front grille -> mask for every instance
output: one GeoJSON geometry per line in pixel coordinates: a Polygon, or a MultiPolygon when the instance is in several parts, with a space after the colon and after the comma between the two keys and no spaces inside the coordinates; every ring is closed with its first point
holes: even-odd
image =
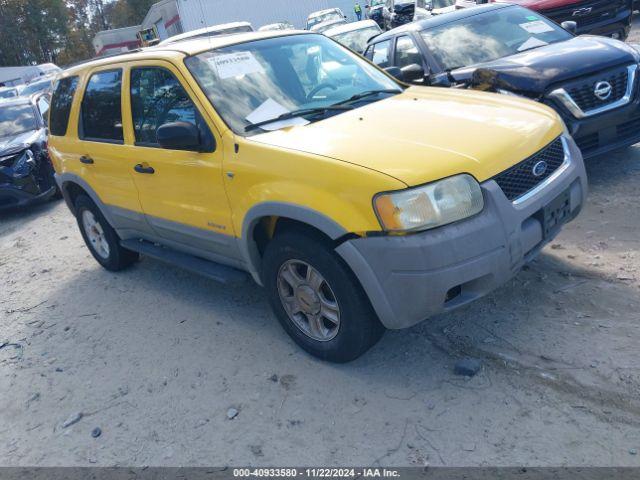
{"type": "Polygon", "coordinates": [[[582,111],[587,113],[592,110],[620,101],[626,95],[629,79],[629,74],[627,66],[596,75],[567,84],[564,88],[582,111]],[[601,82],[608,82],[612,88],[612,93],[607,99],[602,100],[595,95],[596,86],[601,82]]]}
{"type": "Polygon", "coordinates": [[[575,138],[576,143],[579,148],[585,157],[594,155],[597,150],[617,143],[631,140],[632,141],[640,137],[640,118],[637,118],[615,126],[615,134],[602,135],[598,132],[593,133],[575,138]]]}
{"type": "Polygon", "coordinates": [[[625,8],[625,0],[591,0],[572,5],[549,9],[540,10],[539,12],[559,24],[565,21],[576,21],[579,28],[604,21],[610,18],[614,18],[618,12],[625,8]]]}
{"type": "Polygon", "coordinates": [[[636,119],[617,126],[617,132],[619,139],[625,139],[635,137],[640,135],[640,119],[636,119]]]}
{"type": "Polygon", "coordinates": [[[494,179],[498,184],[507,198],[512,201],[520,197],[533,189],[553,174],[562,164],[564,160],[564,147],[560,137],[534,155],[498,175],[494,179]],[[546,171],[541,175],[537,176],[533,174],[534,167],[540,162],[546,162],[547,166],[546,171]]]}
{"type": "Polygon", "coordinates": [[[579,148],[583,154],[585,154],[597,149],[600,145],[599,146],[600,139],[599,133],[593,133],[579,138],[575,138],[576,143],[579,148]]]}

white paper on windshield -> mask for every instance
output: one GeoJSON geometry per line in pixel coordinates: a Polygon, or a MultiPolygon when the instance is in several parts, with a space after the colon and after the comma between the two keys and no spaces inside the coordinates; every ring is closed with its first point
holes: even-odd
{"type": "MultiPolygon", "coordinates": [[[[272,119],[289,112],[287,108],[270,98],[269,98],[245,118],[253,124],[272,119]]],[[[300,126],[308,124],[310,122],[301,117],[298,117],[290,119],[277,121],[259,127],[265,130],[272,131],[291,126],[300,126]]]]}
{"type": "Polygon", "coordinates": [[[537,20],[529,22],[520,24],[519,26],[526,31],[532,34],[540,34],[554,31],[554,28],[549,25],[545,22],[541,20],[537,20]]]}
{"type": "Polygon", "coordinates": [[[518,49],[519,52],[539,47],[548,45],[548,43],[535,37],[530,37],[527,41],[522,44],[518,49]]]}
{"type": "Polygon", "coordinates": [[[250,51],[239,52],[219,55],[208,58],[208,62],[216,69],[220,78],[225,79],[253,73],[263,72],[265,70],[250,51]]]}

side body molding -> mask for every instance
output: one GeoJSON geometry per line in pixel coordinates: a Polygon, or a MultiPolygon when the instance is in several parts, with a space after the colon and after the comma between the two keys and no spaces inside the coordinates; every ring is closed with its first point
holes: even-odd
{"type": "Polygon", "coordinates": [[[261,273],[261,260],[257,245],[253,239],[253,231],[261,218],[273,216],[289,218],[312,226],[319,230],[332,239],[337,239],[349,232],[340,225],[325,215],[315,210],[303,206],[282,202],[265,202],[252,207],[245,216],[242,226],[242,233],[239,239],[239,247],[251,274],[258,284],[262,286],[261,273]]]}

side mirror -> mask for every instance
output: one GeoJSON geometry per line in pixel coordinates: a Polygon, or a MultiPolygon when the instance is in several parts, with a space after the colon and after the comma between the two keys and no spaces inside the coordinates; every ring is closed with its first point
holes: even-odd
{"type": "Polygon", "coordinates": [[[574,35],[577,34],[577,23],[574,21],[565,21],[561,23],[561,27],[574,35]]]}
{"type": "Polygon", "coordinates": [[[194,124],[187,122],[173,122],[164,124],[157,129],[157,140],[161,147],[165,149],[178,150],[188,150],[197,151],[201,150],[200,135],[198,129],[194,124]]]}
{"type": "Polygon", "coordinates": [[[384,71],[398,80],[402,81],[406,80],[404,78],[403,72],[400,68],[396,67],[388,67],[383,69],[385,70],[384,71]]]}
{"type": "Polygon", "coordinates": [[[451,88],[452,84],[450,80],[446,74],[437,74],[439,75],[430,76],[426,82],[429,86],[438,87],[451,88]]]}
{"type": "Polygon", "coordinates": [[[424,80],[425,75],[425,71],[423,67],[417,64],[411,64],[401,69],[402,77],[405,81],[410,82],[415,82],[420,80],[424,80]]]}

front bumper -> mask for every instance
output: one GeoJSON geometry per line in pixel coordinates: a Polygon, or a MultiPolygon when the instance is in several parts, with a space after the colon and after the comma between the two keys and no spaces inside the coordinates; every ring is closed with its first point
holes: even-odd
{"type": "Polygon", "coordinates": [[[640,96],[638,92],[638,79],[634,87],[633,100],[627,105],[595,116],[578,119],[572,115],[561,105],[553,101],[549,104],[560,114],[580,149],[585,159],[594,157],[615,149],[627,147],[640,142],[640,96]]]}
{"type": "Polygon", "coordinates": [[[10,185],[0,185],[0,211],[23,207],[29,205],[45,201],[54,196],[56,192],[56,187],[54,186],[44,191],[36,194],[28,192],[10,185]]]}
{"type": "Polygon", "coordinates": [[[489,293],[512,278],[526,262],[531,261],[556,234],[543,239],[543,227],[537,216],[543,208],[565,191],[570,191],[570,219],[575,218],[581,209],[587,195],[587,178],[581,154],[573,141],[566,138],[568,164],[560,174],[539,191],[517,205],[508,200],[495,181],[489,180],[481,185],[485,200],[485,207],[482,213],[467,220],[436,229],[412,235],[359,238],[345,242],[336,249],[351,268],[361,283],[382,323],[389,329],[408,328],[433,315],[460,307],[489,293]]]}
{"type": "Polygon", "coordinates": [[[38,155],[33,165],[24,170],[17,169],[15,165],[9,166],[0,166],[0,211],[5,210],[22,207],[31,204],[45,201],[53,196],[56,192],[56,185],[53,176],[53,169],[47,157],[38,155]]]}

